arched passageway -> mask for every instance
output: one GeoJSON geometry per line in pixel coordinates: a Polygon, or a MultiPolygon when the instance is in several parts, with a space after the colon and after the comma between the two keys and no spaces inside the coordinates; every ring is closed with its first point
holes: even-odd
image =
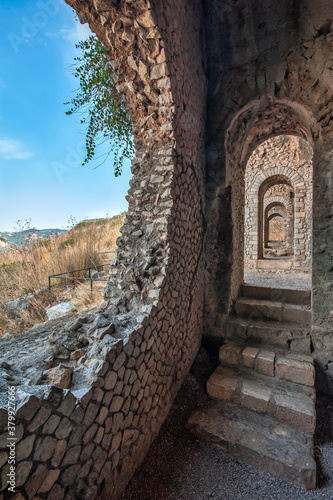
{"type": "Polygon", "coordinates": [[[312,151],[309,145],[301,138],[288,135],[280,135],[263,142],[254,150],[246,164],[245,173],[244,249],[244,269],[268,270],[272,271],[282,269],[309,272],[311,266],[312,230],[312,151]],[[277,224],[283,228],[280,240],[276,237],[274,241],[281,241],[280,245],[269,244],[269,231],[273,224],[277,229],[277,224]],[[272,209],[279,206],[279,219],[273,217],[272,209]]]}

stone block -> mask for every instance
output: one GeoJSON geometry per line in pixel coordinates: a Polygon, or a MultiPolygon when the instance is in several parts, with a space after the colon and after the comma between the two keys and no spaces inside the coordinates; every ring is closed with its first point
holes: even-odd
{"type": "Polygon", "coordinates": [[[75,483],[76,478],[81,466],[79,465],[71,465],[70,467],[66,468],[64,472],[60,475],[59,482],[61,482],[64,487],[71,485],[75,483]]]}
{"type": "Polygon", "coordinates": [[[111,402],[110,408],[110,412],[118,412],[121,408],[123,404],[124,400],[125,399],[121,396],[116,396],[118,395],[114,396],[111,402]]]}
{"type": "Polygon", "coordinates": [[[290,358],[280,357],[276,363],[276,376],[281,379],[304,385],[310,386],[314,386],[315,374],[314,367],[312,363],[290,358]]]}
{"type": "Polygon", "coordinates": [[[102,425],[108,414],[108,408],[104,406],[102,406],[100,410],[100,412],[96,420],[96,424],[97,423],[101,425],[102,425]]]}
{"type": "Polygon", "coordinates": [[[67,417],[71,415],[75,407],[76,400],[74,396],[69,392],[67,392],[67,393],[64,397],[61,404],[58,409],[58,411],[67,417]]]}
{"type": "Polygon", "coordinates": [[[51,413],[51,409],[50,408],[42,407],[28,426],[27,429],[29,432],[33,432],[46,422],[49,417],[51,413]]]}
{"type": "Polygon", "coordinates": [[[276,417],[279,422],[306,433],[313,434],[316,422],[314,404],[312,398],[305,395],[303,397],[295,395],[291,393],[289,394],[275,394],[274,396],[276,407],[276,417]]]}
{"type": "Polygon", "coordinates": [[[27,421],[30,421],[34,416],[39,408],[40,408],[41,404],[40,400],[35,396],[31,395],[26,395],[24,400],[20,403],[18,404],[17,408],[16,417],[19,419],[23,419],[27,421]]]}
{"type": "Polygon", "coordinates": [[[24,461],[19,463],[16,469],[16,487],[19,487],[25,484],[26,481],[29,476],[32,466],[32,462],[30,461],[24,461]]]}
{"type": "Polygon", "coordinates": [[[54,439],[50,436],[46,436],[45,438],[39,438],[36,442],[35,450],[34,455],[34,460],[36,460],[44,462],[50,459],[54,452],[56,444],[56,440],[54,439]]]}
{"type": "Polygon", "coordinates": [[[259,349],[250,347],[246,347],[242,352],[241,356],[242,362],[243,365],[250,368],[253,368],[255,364],[255,360],[257,355],[259,351],[259,349]]]}
{"type": "Polygon", "coordinates": [[[261,413],[265,413],[268,411],[270,399],[272,392],[271,388],[264,387],[258,383],[246,380],[243,383],[241,391],[241,404],[246,407],[250,409],[261,413]]]}
{"type": "Polygon", "coordinates": [[[100,427],[97,432],[94,439],[94,443],[99,444],[101,441],[103,437],[104,433],[104,428],[102,427],[100,427]]]}
{"type": "Polygon", "coordinates": [[[53,433],[56,429],[60,421],[60,417],[57,415],[54,414],[50,416],[50,417],[44,425],[42,431],[43,434],[53,434],[53,433]]]}
{"type": "Polygon", "coordinates": [[[48,471],[47,467],[42,464],[39,464],[36,470],[31,477],[30,477],[25,485],[25,490],[28,496],[28,498],[33,498],[41,485],[46,476],[48,472],[48,471]]]}
{"type": "Polygon", "coordinates": [[[261,374],[269,376],[274,377],[274,369],[275,353],[271,351],[265,350],[260,350],[259,354],[257,355],[256,362],[256,371],[261,374]]]}
{"type": "Polygon", "coordinates": [[[19,462],[29,457],[30,454],[33,448],[33,447],[35,440],[35,434],[31,434],[31,435],[22,440],[17,446],[16,451],[16,458],[17,462],[19,462]]]}
{"type": "Polygon", "coordinates": [[[47,380],[48,378],[48,383],[54,386],[59,388],[66,389],[70,386],[71,382],[71,378],[73,370],[73,367],[63,366],[65,365],[60,365],[56,367],[49,370],[46,374],[47,380]]]}
{"type": "Polygon", "coordinates": [[[240,346],[233,344],[225,344],[220,348],[219,355],[219,359],[222,365],[226,364],[233,365],[237,365],[239,361],[239,355],[241,348],[240,346]]]}
{"type": "Polygon", "coordinates": [[[115,387],[117,380],[117,373],[114,371],[108,372],[105,378],[104,387],[107,391],[112,389],[115,387]]]}
{"type": "Polygon", "coordinates": [[[93,403],[90,403],[87,408],[85,414],[84,418],[84,422],[87,427],[90,426],[95,419],[97,414],[99,410],[99,406],[93,403]]]}
{"type": "Polygon", "coordinates": [[[61,465],[63,467],[69,465],[71,465],[77,463],[81,453],[81,448],[80,444],[69,449],[68,450],[65,456],[61,465]]]}
{"type": "Polygon", "coordinates": [[[93,437],[96,434],[98,427],[96,423],[94,423],[88,428],[83,437],[83,442],[84,444],[89,443],[89,442],[93,437]]]}
{"type": "Polygon", "coordinates": [[[238,385],[239,379],[233,375],[222,374],[214,372],[209,379],[207,383],[207,391],[210,396],[214,398],[226,401],[230,401],[234,398],[238,385]]]}
{"type": "Polygon", "coordinates": [[[301,324],[299,325],[309,325],[311,321],[311,311],[310,309],[294,306],[288,304],[284,306],[283,315],[283,321],[288,322],[301,324]]]}
{"type": "Polygon", "coordinates": [[[64,490],[60,485],[56,483],[50,492],[47,497],[48,500],[63,500],[64,496],[64,490]]]}
{"type": "Polygon", "coordinates": [[[93,443],[87,443],[83,448],[81,455],[80,460],[84,462],[85,461],[91,458],[93,452],[95,448],[95,444],[93,443]]]}
{"type": "Polygon", "coordinates": [[[38,491],[38,493],[45,493],[49,491],[57,480],[59,476],[60,472],[60,469],[51,469],[53,470],[49,470],[40,487],[38,491]]]}
{"type": "Polygon", "coordinates": [[[53,454],[51,461],[52,466],[56,468],[57,467],[59,467],[60,463],[61,463],[67,447],[67,441],[65,439],[57,441],[53,454]]]}
{"type": "Polygon", "coordinates": [[[55,435],[57,439],[64,439],[68,437],[73,428],[73,424],[71,423],[67,417],[66,417],[62,419],[55,432],[55,435]]]}

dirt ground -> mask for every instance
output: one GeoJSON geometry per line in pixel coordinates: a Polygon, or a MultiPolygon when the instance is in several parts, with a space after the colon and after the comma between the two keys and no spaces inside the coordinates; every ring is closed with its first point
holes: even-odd
{"type": "Polygon", "coordinates": [[[191,412],[205,403],[205,383],[218,361],[205,349],[201,349],[187,378],[175,401],[168,417],[144,461],[132,479],[124,493],[122,498],[126,500],[271,500],[312,500],[323,499],[332,500],[333,496],[333,400],[326,396],[318,397],[316,446],[318,465],[317,490],[306,492],[298,487],[239,461],[219,449],[198,440],[186,430],[185,424],[191,412]]]}

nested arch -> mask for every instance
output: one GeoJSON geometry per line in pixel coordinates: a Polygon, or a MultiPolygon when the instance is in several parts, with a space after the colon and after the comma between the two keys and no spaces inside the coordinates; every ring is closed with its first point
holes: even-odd
{"type": "MultiPolygon", "coordinates": [[[[276,167],[266,170],[264,174],[261,171],[259,177],[264,179],[257,190],[251,188],[248,196],[253,197],[254,201],[258,201],[258,205],[254,202],[254,205],[258,215],[258,236],[252,235],[252,238],[247,240],[245,244],[254,245],[258,243],[257,249],[258,253],[257,258],[261,259],[265,257],[265,249],[268,248],[270,223],[269,225],[270,210],[274,207],[283,207],[284,211],[275,209],[275,212],[280,214],[283,219],[285,249],[284,253],[289,255],[293,253],[294,217],[294,207],[293,203],[295,195],[295,188],[290,178],[286,175],[292,173],[290,168],[286,169],[276,167]],[[266,196],[269,191],[276,190],[281,186],[287,188],[286,192],[289,196],[266,196]],[[285,174],[276,174],[277,170],[282,170],[285,174]]],[[[294,176],[294,181],[299,183],[303,180],[298,176],[294,176]]],[[[269,256],[272,257],[272,252],[269,256]]]]}
{"type": "Polygon", "coordinates": [[[276,240],[280,240],[283,244],[285,249],[289,235],[288,212],[283,202],[279,202],[271,202],[264,210],[264,234],[263,232],[264,250],[269,247],[272,240],[272,227],[271,220],[275,217],[282,217],[282,222],[283,232],[281,232],[280,238],[273,238],[276,240]]]}
{"type": "MultiPolygon", "coordinates": [[[[227,130],[225,137],[226,165],[226,184],[232,192],[231,201],[232,233],[232,271],[230,279],[230,297],[229,308],[231,308],[233,299],[238,295],[239,287],[243,280],[244,265],[250,256],[246,254],[244,243],[245,236],[244,231],[246,219],[255,231],[253,210],[246,206],[245,193],[245,173],[248,161],[255,150],[263,146],[265,142],[276,137],[285,136],[293,137],[300,142],[306,151],[306,156],[312,158],[312,145],[317,141],[320,134],[320,127],[309,109],[286,98],[282,99],[275,97],[267,97],[251,102],[242,108],[233,118],[227,130]]],[[[257,253],[253,257],[253,261],[257,258],[257,253]]]]}
{"type": "Polygon", "coordinates": [[[303,139],[288,134],[273,137],[263,142],[252,152],[247,161],[244,175],[245,207],[244,230],[244,269],[255,269],[262,266],[261,259],[285,256],[290,258],[290,269],[301,268],[305,270],[309,268],[311,240],[311,217],[309,206],[312,202],[312,149],[303,139]],[[285,206],[286,210],[284,221],[285,243],[275,251],[266,251],[268,244],[269,221],[267,219],[267,206],[275,202],[280,202],[285,206]]]}
{"type": "Polygon", "coordinates": [[[277,243],[280,245],[283,245],[285,240],[285,231],[284,216],[280,213],[276,212],[269,215],[267,219],[268,227],[268,245],[273,245],[277,243]]]}

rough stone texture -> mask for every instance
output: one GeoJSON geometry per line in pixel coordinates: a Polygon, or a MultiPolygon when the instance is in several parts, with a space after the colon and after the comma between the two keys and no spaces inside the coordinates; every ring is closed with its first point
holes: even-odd
{"type": "Polygon", "coordinates": [[[292,135],[305,140],[313,151],[313,257],[312,261],[313,295],[313,333],[318,351],[318,358],[323,370],[326,366],[324,353],[330,360],[333,344],[329,336],[332,331],[331,305],[333,297],[331,256],[332,246],[332,192],[330,188],[332,171],[332,99],[331,58],[333,37],[331,3],[325,0],[315,4],[309,0],[295,4],[292,9],[287,0],[281,2],[249,3],[238,0],[231,4],[217,0],[206,2],[206,38],[208,77],[206,195],[207,230],[205,234],[206,285],[205,290],[205,334],[220,337],[243,278],[244,256],[245,166],[254,150],[277,135],[292,135]],[[326,346],[321,339],[326,335],[326,346]]]}
{"type": "MultiPolygon", "coordinates": [[[[133,119],[136,153],[132,166],[133,177],[128,194],[129,208],[100,308],[80,315],[76,324],[50,323],[18,337],[1,340],[9,368],[1,368],[4,382],[17,384],[17,425],[22,427],[22,440],[36,434],[32,452],[18,467],[18,493],[30,498],[118,498],[135,469],[139,465],[158,431],[198,349],[202,332],[220,338],[226,335],[225,326],[243,278],[244,256],[245,167],[253,151],[276,135],[292,135],[305,140],[313,152],[313,278],[312,309],[308,315],[316,361],[328,374],[333,373],[332,308],[332,199],[333,125],[331,4],[329,0],[294,2],[292,6],[288,0],[262,2],[190,0],[68,0],[83,22],[87,22],[109,50],[110,63],[120,92],[133,119]],[[61,365],[73,370],[68,389],[47,385],[47,373],[61,365]],[[36,353],[36,338],[41,347],[36,353]],[[67,402],[69,392],[74,398],[67,402]]],[[[273,330],[264,331],[261,324],[234,327],[233,335],[267,338],[273,330]]],[[[274,330],[283,342],[310,341],[309,334],[295,328],[274,330]]],[[[297,412],[284,406],[281,398],[281,419],[292,419],[297,412]]],[[[1,411],[1,434],[5,434],[6,414],[1,411]]],[[[312,462],[305,472],[313,478],[312,462]]],[[[242,437],[244,448],[249,436],[246,432],[242,437]]],[[[273,189],[266,200],[277,197],[273,189]]],[[[297,308],[282,307],[292,314],[297,308]]],[[[275,412],[274,401],[270,399],[271,410],[275,412]]],[[[5,463],[0,474],[5,478],[5,463]]]]}
{"type": "Polygon", "coordinates": [[[243,317],[244,330],[238,331],[237,323],[231,323],[230,338],[235,342],[229,342],[221,347],[219,359],[221,363],[207,381],[207,393],[219,402],[220,415],[210,411],[209,404],[203,413],[197,412],[190,420],[190,428],[200,435],[254,465],[259,464],[263,469],[269,464],[269,470],[281,477],[287,478],[307,488],[315,488],[315,466],[313,440],[316,420],[313,359],[310,354],[309,344],[305,351],[290,352],[290,342],[276,348],[274,334],[280,332],[276,327],[271,329],[271,333],[255,340],[248,337],[248,329],[253,326],[253,317],[265,331],[272,322],[279,325],[285,319],[283,314],[276,318],[276,304],[284,311],[284,307],[308,307],[310,299],[309,293],[299,290],[281,290],[244,285],[240,289],[248,309],[236,307],[240,298],[236,302],[235,311],[243,317]],[[295,430],[307,436],[305,454],[299,463],[294,462],[288,469],[280,465],[289,462],[290,456],[299,453],[300,443],[295,430]],[[270,442],[266,438],[270,432],[278,437],[279,444],[270,442]],[[244,434],[244,422],[250,419],[254,427],[244,434]],[[312,464],[309,471],[302,471],[301,462],[307,465],[312,464]],[[258,318],[258,303],[265,306],[258,318]],[[279,455],[277,460],[276,453],[279,447],[279,455]],[[231,414],[227,408],[233,407],[231,414]],[[272,445],[275,450],[272,457],[272,445]],[[223,421],[225,428],[220,427],[223,421]],[[277,303],[273,299],[282,301],[277,303]]]}
{"type": "MultiPolygon", "coordinates": [[[[154,9],[152,3],[141,0],[130,2],[93,1],[82,2],[73,0],[69,2],[78,11],[81,21],[86,21],[110,50],[111,65],[116,75],[118,89],[123,95],[134,122],[136,157],[132,164],[133,176],[128,194],[129,210],[118,242],[118,247],[100,309],[79,316],[79,322],[65,326],[59,321],[58,326],[46,325],[48,331],[23,333],[21,340],[27,342],[40,334],[40,343],[45,342],[45,352],[35,355],[36,382],[29,387],[41,407],[33,412],[36,402],[26,402],[24,381],[27,377],[28,354],[18,361],[10,360],[18,378],[17,402],[19,407],[26,405],[24,416],[39,411],[30,429],[28,420],[17,418],[17,423],[24,426],[26,437],[35,432],[38,445],[33,451],[29,478],[20,485],[19,491],[30,498],[37,496],[51,498],[118,498],[158,432],[199,348],[202,333],[203,297],[203,267],[202,263],[204,196],[204,124],[205,84],[202,65],[200,31],[202,8],[200,1],[168,2],[154,9]],[[60,364],[72,371],[70,385],[59,383],[56,390],[49,391],[47,370],[58,370],[60,364]],[[69,390],[74,399],[69,406],[65,401],[69,390]],[[51,416],[61,418],[57,426],[55,420],[49,421],[51,416]],[[195,81],[195,88],[188,87],[189,81],[195,81]],[[81,350],[80,356],[71,354],[81,350]]],[[[5,349],[14,343],[12,338],[2,344],[5,349]]]]}
{"type": "MultiPolygon", "coordinates": [[[[255,149],[247,162],[245,176],[244,254],[244,269],[257,268],[258,260],[264,257],[289,256],[289,268],[306,271],[310,270],[312,244],[311,240],[312,228],[312,151],[310,147],[303,139],[284,135],[269,139],[255,149]],[[277,215],[282,221],[282,234],[279,233],[280,225],[274,225],[277,215]],[[280,245],[273,244],[275,239],[280,245]],[[273,227],[270,224],[273,220],[273,227]]],[[[280,261],[277,261],[277,269],[280,261]]]]}
{"type": "MultiPolygon", "coordinates": [[[[190,418],[187,425],[188,429],[198,437],[228,452],[242,461],[252,464],[277,476],[282,477],[306,489],[313,489],[316,484],[316,462],[311,456],[313,445],[311,436],[277,423],[276,421],[246,409],[240,412],[238,408],[217,403],[200,411],[195,412],[190,418]]],[[[232,495],[237,495],[238,488],[234,487],[232,495]]],[[[277,498],[275,493],[270,493],[271,497],[277,498]]],[[[245,489],[241,497],[246,498],[245,489]]],[[[304,492],[298,498],[303,498],[304,492]]],[[[267,495],[263,490],[262,495],[267,495]]]]}

